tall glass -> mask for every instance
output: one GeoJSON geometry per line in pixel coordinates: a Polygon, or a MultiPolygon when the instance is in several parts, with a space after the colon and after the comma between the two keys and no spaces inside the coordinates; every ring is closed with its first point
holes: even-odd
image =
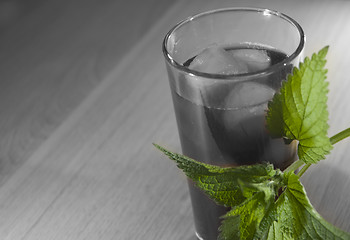
{"type": "MultiPolygon", "coordinates": [[[[237,8],[230,8],[211,11],[199,14],[186,19],[171,29],[165,37],[163,44],[163,49],[178,127],[183,154],[202,162],[223,166],[232,166],[245,165],[268,161],[272,163],[277,167],[283,169],[296,159],[296,147],[294,143],[286,143],[281,139],[273,139],[268,135],[265,125],[265,119],[267,104],[275,92],[279,90],[281,82],[292,69],[296,65],[301,61],[305,38],[303,31],[299,24],[291,18],[281,13],[267,9],[237,8]],[[258,52],[256,61],[251,61],[259,68],[251,69],[249,60],[243,72],[232,72],[212,71],[210,64],[205,65],[195,66],[204,61],[214,61],[216,56],[200,59],[207,48],[212,49],[214,45],[214,54],[218,45],[228,52],[232,50],[238,52],[236,59],[243,62],[254,53],[254,49],[263,50],[264,58],[268,58],[268,64],[259,62],[259,57],[262,53],[258,52]]],[[[196,234],[199,239],[211,240],[217,238],[220,218],[228,209],[217,205],[189,181],[189,189],[191,197],[195,223],[196,234]]],[[[213,63],[215,68],[219,68],[217,63],[213,63]]]]}

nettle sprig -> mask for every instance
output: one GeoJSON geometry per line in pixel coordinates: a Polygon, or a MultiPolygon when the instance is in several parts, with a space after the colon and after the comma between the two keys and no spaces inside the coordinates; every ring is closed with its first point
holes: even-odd
{"type": "Polygon", "coordinates": [[[272,137],[284,138],[286,142],[298,141],[298,157],[300,158],[283,171],[274,168],[272,164],[267,163],[245,166],[224,168],[199,162],[183,155],[169,151],[161,146],[153,144],[172,160],[176,162],[178,167],[201,189],[218,204],[232,208],[224,215],[220,229],[219,240],[225,240],[240,239],[244,240],[253,239],[274,239],[278,240],[289,239],[350,239],[350,235],[329,223],[320,216],[311,204],[299,179],[311,165],[316,163],[325,158],[334,144],[350,135],[350,128],[343,131],[330,138],[326,135],[329,129],[327,103],[328,83],[326,79],[325,58],[329,47],[325,47],[318,52],[312,55],[311,59],[307,58],[298,67],[294,67],[292,72],[283,83],[280,92],[276,93],[268,105],[266,121],[268,130],[272,137]],[[294,171],[301,168],[298,174],[294,171]]]}

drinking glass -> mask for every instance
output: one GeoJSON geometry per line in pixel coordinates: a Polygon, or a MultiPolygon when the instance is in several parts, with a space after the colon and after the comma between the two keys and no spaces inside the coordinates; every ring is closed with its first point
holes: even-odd
{"type": "MultiPolygon", "coordinates": [[[[271,138],[267,132],[265,119],[268,100],[272,99],[274,93],[278,91],[287,74],[301,61],[305,38],[302,28],[296,21],[284,14],[273,10],[252,8],[229,8],[209,11],[188,18],[175,25],[166,35],[163,42],[163,50],[174,107],[183,154],[201,162],[222,166],[233,166],[246,165],[263,162],[271,162],[276,168],[284,169],[294,161],[296,156],[296,146],[294,142],[286,143],[281,139],[271,138]],[[217,46],[236,55],[236,60],[244,62],[251,54],[258,59],[248,63],[259,66],[255,70],[247,66],[243,72],[211,72],[205,68],[205,64],[200,68],[192,67],[194,61],[201,63],[203,54],[208,49],[214,49],[214,56],[217,46]]],[[[194,218],[196,235],[199,239],[209,240],[217,239],[219,227],[221,223],[220,217],[229,209],[218,205],[208,197],[189,180],[188,181],[194,218]]],[[[207,60],[214,61],[222,56],[205,57],[207,60]]]]}

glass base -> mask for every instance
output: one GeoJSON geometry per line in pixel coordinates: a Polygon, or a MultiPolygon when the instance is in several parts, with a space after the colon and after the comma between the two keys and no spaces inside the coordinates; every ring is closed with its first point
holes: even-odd
{"type": "Polygon", "coordinates": [[[195,234],[198,239],[199,240],[205,240],[201,237],[200,236],[196,231],[195,234]]]}

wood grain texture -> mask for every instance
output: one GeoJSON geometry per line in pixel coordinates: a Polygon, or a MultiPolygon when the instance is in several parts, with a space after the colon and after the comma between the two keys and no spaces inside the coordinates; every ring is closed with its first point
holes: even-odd
{"type": "Polygon", "coordinates": [[[1,36],[0,41],[0,136],[0,183],[34,152],[83,100],[106,76],[149,29],[152,25],[165,11],[171,5],[171,1],[164,1],[150,0],[140,2],[135,0],[127,1],[98,1],[94,0],[80,1],[41,1],[37,0],[30,3],[19,1],[5,1],[0,4],[0,9],[4,9],[0,31],[1,36]],[[140,8],[134,8],[136,3],[140,8]]]}
{"type": "MultiPolygon", "coordinates": [[[[179,1],[170,5],[169,1],[89,1],[36,1],[36,5],[10,21],[1,25],[0,52],[0,135],[1,184],[0,191],[0,239],[8,240],[75,239],[146,239],[195,240],[190,200],[188,195],[185,177],[178,171],[175,165],[153,148],[152,142],[160,143],[175,151],[179,151],[179,143],[161,47],[162,38],[175,23],[188,16],[205,10],[224,7],[253,6],[270,8],[285,12],[300,22],[307,35],[306,56],[326,45],[331,45],[328,57],[330,92],[329,96],[331,135],[349,126],[350,110],[347,104],[350,100],[347,90],[350,86],[347,75],[350,58],[347,48],[350,41],[350,18],[350,1],[279,1],[275,0],[225,1],[215,2],[207,0],[179,1]],[[134,12],[136,2],[141,10],[134,12]]],[[[337,144],[329,158],[311,169],[302,179],[310,196],[311,201],[325,218],[345,230],[350,232],[350,181],[349,140],[337,144]]]]}

